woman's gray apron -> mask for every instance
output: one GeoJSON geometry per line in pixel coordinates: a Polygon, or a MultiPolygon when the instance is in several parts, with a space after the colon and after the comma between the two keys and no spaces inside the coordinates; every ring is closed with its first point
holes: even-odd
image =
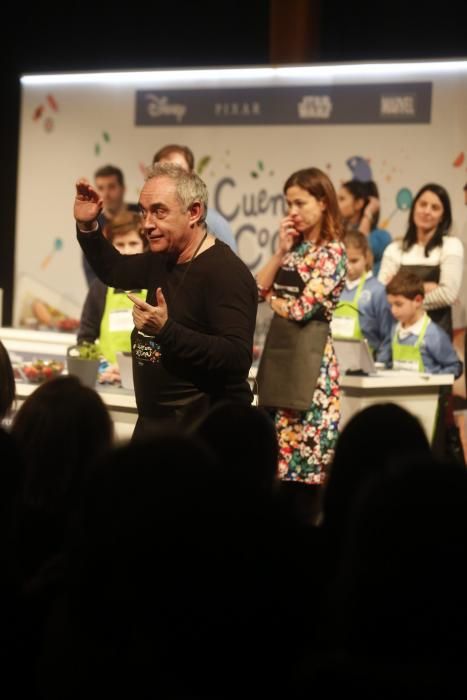
{"type": "Polygon", "coordinates": [[[324,351],[329,333],[329,322],[311,320],[303,324],[274,315],[262,355],[257,375],[258,399],[259,406],[294,409],[304,412],[310,408],[318,379],[324,351]]]}
{"type": "MultiPolygon", "coordinates": [[[[312,320],[300,322],[283,318],[275,314],[272,320],[261,358],[257,376],[258,398],[258,405],[273,408],[284,408],[305,411],[311,406],[318,379],[324,351],[329,334],[329,323],[325,317],[323,308],[317,308],[312,320]]],[[[281,267],[273,284],[274,293],[283,298],[295,299],[302,294],[305,284],[292,263],[290,267],[281,267]]]]}

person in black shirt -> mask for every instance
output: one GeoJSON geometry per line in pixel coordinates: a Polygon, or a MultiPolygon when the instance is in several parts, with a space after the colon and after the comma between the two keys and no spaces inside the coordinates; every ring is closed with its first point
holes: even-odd
{"type": "MultiPolygon", "coordinates": [[[[94,175],[95,187],[102,199],[103,206],[99,216],[99,223],[103,230],[116,217],[123,214],[128,211],[133,212],[138,212],[139,208],[137,204],[133,203],[126,203],[124,200],[126,189],[124,175],[121,169],[116,166],[110,164],[101,167],[95,171],[94,175]]],[[[88,286],[90,287],[97,277],[84,255],[83,257],[83,268],[88,286]]]]}
{"type": "Polygon", "coordinates": [[[146,302],[134,298],[132,346],[135,392],[139,416],[134,436],[139,436],[165,420],[189,425],[214,403],[224,398],[249,404],[253,397],[247,380],[251,362],[257,303],[257,291],[253,277],[243,262],[224,244],[213,236],[206,227],[207,188],[196,173],[188,173],[171,164],[156,164],[149,174],[140,196],[140,204],[150,251],[140,255],[122,256],[103,238],[98,219],[103,204],[98,192],[85,180],[78,180],[74,211],[78,229],[78,239],[88,261],[104,284],[124,289],[141,288],[149,289],[146,302]]]}

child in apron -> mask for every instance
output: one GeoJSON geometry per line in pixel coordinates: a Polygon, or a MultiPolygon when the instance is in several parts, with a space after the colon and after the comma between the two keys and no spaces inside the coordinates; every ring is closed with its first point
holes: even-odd
{"type": "Polygon", "coordinates": [[[385,287],[374,277],[371,271],[371,255],[367,238],[361,233],[357,231],[348,231],[344,239],[347,253],[347,275],[346,282],[337,307],[333,314],[331,326],[333,339],[361,339],[366,338],[374,354],[376,360],[382,362],[389,362],[391,353],[390,344],[390,333],[392,325],[392,316],[387,299],[385,287]]]}
{"type": "Polygon", "coordinates": [[[371,263],[373,274],[378,275],[384,251],[391,242],[391,234],[384,229],[378,227],[379,213],[379,193],[375,182],[371,180],[362,181],[358,179],[353,179],[342,184],[338,192],[338,198],[339,208],[345,230],[360,231],[368,241],[371,252],[371,263]]]}
{"type": "MultiPolygon", "coordinates": [[[[78,342],[84,341],[93,342],[98,341],[102,354],[111,365],[106,371],[106,377],[101,376],[101,380],[103,379],[115,381],[119,379],[119,372],[116,364],[116,352],[131,352],[131,335],[134,325],[132,316],[133,304],[128,298],[124,290],[108,287],[97,278],[91,285],[83,308],[78,335],[78,342]]],[[[130,255],[143,253],[146,246],[140,214],[127,211],[115,218],[106,226],[104,233],[113,246],[123,255],[130,255]]],[[[141,299],[146,300],[146,290],[132,290],[141,299]]]]}
{"type": "Polygon", "coordinates": [[[388,301],[393,315],[397,322],[394,327],[391,336],[393,368],[417,372],[441,374],[453,374],[457,378],[462,372],[462,363],[458,357],[449,337],[443,329],[431,320],[423,308],[424,294],[424,288],[422,280],[411,272],[401,270],[387,286],[388,301]]]}

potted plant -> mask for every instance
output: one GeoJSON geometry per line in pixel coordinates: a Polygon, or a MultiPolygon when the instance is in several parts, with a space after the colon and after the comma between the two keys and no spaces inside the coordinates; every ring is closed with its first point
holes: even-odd
{"type": "Polygon", "coordinates": [[[97,378],[101,355],[99,345],[84,341],[68,348],[67,353],[67,368],[69,374],[77,376],[83,384],[92,388],[96,385],[97,378]]]}

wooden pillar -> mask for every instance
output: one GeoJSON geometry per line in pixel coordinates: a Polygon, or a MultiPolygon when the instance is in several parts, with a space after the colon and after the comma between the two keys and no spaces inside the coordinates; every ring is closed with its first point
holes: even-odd
{"type": "Polygon", "coordinates": [[[320,0],[270,0],[269,36],[270,64],[295,64],[315,62],[319,60],[320,8],[320,0]]]}

